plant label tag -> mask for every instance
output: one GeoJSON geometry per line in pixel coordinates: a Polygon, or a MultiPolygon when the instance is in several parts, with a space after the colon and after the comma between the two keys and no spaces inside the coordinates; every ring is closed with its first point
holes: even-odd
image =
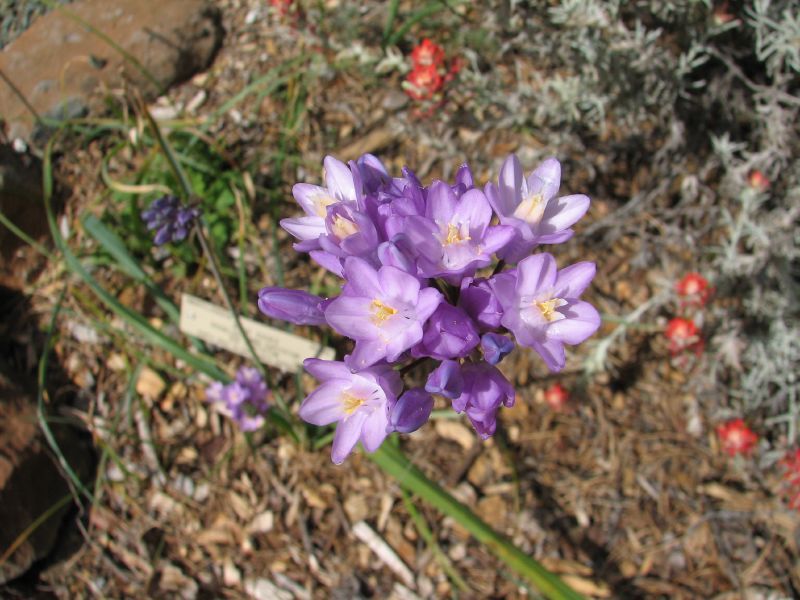
{"type": "MultiPolygon", "coordinates": [[[[307,339],[240,316],[240,321],[259,359],[264,363],[286,372],[293,372],[302,365],[303,360],[310,357],[332,360],[335,356],[334,350],[307,339]]],[[[194,336],[206,342],[247,358],[251,356],[230,312],[224,308],[188,294],[181,294],[180,330],[187,335],[194,336]]]]}

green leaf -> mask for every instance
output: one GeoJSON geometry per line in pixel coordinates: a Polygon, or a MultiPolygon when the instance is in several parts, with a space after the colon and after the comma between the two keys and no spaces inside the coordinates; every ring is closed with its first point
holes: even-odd
{"type": "Polygon", "coordinates": [[[114,259],[119,267],[129,276],[146,287],[149,292],[153,295],[157,303],[174,323],[178,323],[180,319],[179,310],[174,304],[144,271],[136,260],[131,256],[122,240],[111,230],[92,214],[84,214],[81,218],[81,222],[84,228],[114,259]]]}
{"type": "Polygon", "coordinates": [[[581,600],[583,597],[534,559],[523,552],[503,536],[495,531],[468,508],[427,477],[403,455],[401,451],[390,443],[384,443],[376,452],[367,456],[386,472],[395,478],[401,486],[416,494],[446,515],[451,517],[473,535],[475,539],[486,547],[510,568],[526,579],[551,600],[581,600]]]}

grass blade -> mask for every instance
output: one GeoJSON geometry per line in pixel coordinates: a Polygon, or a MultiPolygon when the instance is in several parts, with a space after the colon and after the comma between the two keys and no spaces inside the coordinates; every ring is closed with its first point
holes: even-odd
{"type": "Polygon", "coordinates": [[[157,303],[174,323],[178,323],[180,319],[179,309],[152,280],[145,272],[138,263],[129,253],[122,240],[95,216],[91,214],[84,214],[80,220],[85,230],[112,256],[124,273],[143,285],[154,297],[157,303]]]}
{"type": "Polygon", "coordinates": [[[414,13],[386,40],[385,45],[388,46],[394,45],[405,36],[408,31],[417,23],[430,17],[447,6],[437,1],[429,3],[414,13]]]}
{"type": "MultiPolygon", "coordinates": [[[[37,373],[37,419],[47,442],[67,476],[77,490],[91,502],[92,495],[71,467],[62,452],[49,426],[45,410],[46,380],[50,351],[54,341],[53,337],[58,315],[61,309],[64,296],[66,291],[66,286],[60,294],[52,311],[42,354],[39,361],[37,373]]],[[[78,497],[74,500],[83,508],[78,497]]]]}

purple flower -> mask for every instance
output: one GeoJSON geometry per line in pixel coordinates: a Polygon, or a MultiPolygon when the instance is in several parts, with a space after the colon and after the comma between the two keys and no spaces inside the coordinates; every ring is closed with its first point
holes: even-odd
{"type": "Polygon", "coordinates": [[[355,256],[366,257],[376,249],[379,241],[377,230],[368,215],[351,206],[344,204],[337,204],[329,208],[325,220],[326,234],[319,237],[319,246],[326,252],[338,257],[355,256]]]}
{"type": "Polygon", "coordinates": [[[465,310],[469,316],[483,328],[488,329],[496,329],[500,327],[502,315],[502,307],[487,279],[483,278],[465,278],[462,282],[459,297],[459,306],[465,310]]]}
{"type": "Polygon", "coordinates": [[[459,197],[468,190],[474,188],[474,179],[470,167],[466,164],[461,165],[457,171],[455,178],[455,185],[453,189],[457,196],[459,197]]]}
{"type": "Polygon", "coordinates": [[[501,224],[513,226],[517,233],[516,239],[497,255],[511,263],[524,259],[536,245],[559,243],[568,240],[574,232],[569,228],[582,217],[588,209],[591,200],[581,193],[557,198],[561,176],[560,162],[554,158],[548,158],[525,179],[521,165],[516,155],[510,155],[505,161],[501,169],[497,186],[489,182],[484,189],[491,205],[499,216],[501,224]]]}
{"type": "Polygon", "coordinates": [[[306,422],[320,426],[338,422],[333,441],[332,459],[335,464],[341,464],[350,453],[359,440],[368,452],[376,451],[387,435],[389,423],[389,406],[395,405],[397,396],[402,388],[402,382],[398,374],[387,364],[376,365],[354,373],[342,362],[308,358],[304,362],[305,369],[322,383],[300,405],[299,415],[306,422]]]}
{"type": "Polygon", "coordinates": [[[424,324],[442,301],[442,293],[432,288],[420,289],[419,279],[393,266],[383,266],[378,271],[363,259],[351,257],[345,261],[344,274],[347,281],[340,296],[329,303],[324,312],[327,321],[336,331],[351,338],[356,342],[350,363],[360,369],[371,365],[384,358],[391,362],[396,361],[401,354],[422,340],[424,324]]]}
{"type": "Polygon", "coordinates": [[[421,342],[410,350],[415,357],[427,356],[441,360],[467,356],[466,355],[479,344],[479,334],[472,320],[463,309],[453,306],[446,302],[442,302],[426,323],[421,342]]]}
{"type": "Polygon", "coordinates": [[[505,336],[495,333],[490,332],[485,334],[481,338],[481,348],[484,358],[489,364],[494,365],[498,363],[515,348],[514,341],[505,336]]]}
{"type": "Polygon", "coordinates": [[[483,192],[477,189],[468,190],[459,199],[449,185],[438,181],[433,183],[428,193],[425,216],[409,216],[405,218],[404,225],[405,232],[418,253],[418,266],[423,277],[443,277],[451,282],[460,283],[461,277],[473,275],[476,269],[490,264],[492,254],[502,248],[513,238],[515,230],[511,227],[489,225],[492,215],[492,210],[483,192]]]}
{"type": "Polygon", "coordinates": [[[305,216],[280,220],[280,225],[288,232],[301,241],[294,246],[297,251],[307,251],[319,249],[319,237],[327,233],[325,220],[330,206],[342,203],[355,205],[357,198],[353,174],[345,164],[328,155],[324,160],[326,187],[305,183],[298,183],[293,186],[292,193],[295,199],[305,212],[305,216]]]}
{"type": "Polygon", "coordinates": [[[382,162],[378,158],[371,154],[363,154],[356,162],[361,180],[362,180],[365,193],[370,194],[378,192],[383,186],[391,184],[392,180],[382,162]]]}
{"type": "Polygon", "coordinates": [[[278,287],[263,287],[258,294],[258,307],[263,313],[272,318],[283,320],[299,325],[322,325],[326,323],[324,315],[320,307],[324,299],[304,291],[287,289],[278,287]]]}
{"type": "Polygon", "coordinates": [[[389,412],[389,419],[388,432],[396,431],[400,433],[410,433],[417,430],[429,419],[433,406],[433,397],[427,392],[420,388],[413,388],[403,394],[391,408],[389,412]]]}
{"type": "Polygon", "coordinates": [[[254,431],[263,425],[265,419],[264,415],[269,408],[268,400],[270,396],[270,392],[260,373],[257,369],[242,366],[237,373],[234,381],[227,385],[215,381],[206,389],[206,397],[209,402],[221,404],[223,412],[236,422],[242,431],[254,431]]]}
{"type": "Polygon", "coordinates": [[[461,396],[463,389],[463,378],[461,372],[461,366],[457,361],[451,360],[443,360],[435,370],[430,373],[426,382],[425,390],[433,394],[439,394],[452,400],[461,396]]]}
{"type": "Polygon", "coordinates": [[[482,361],[477,363],[469,363],[462,366],[463,384],[463,393],[456,399],[451,404],[458,413],[465,411],[477,432],[485,440],[496,432],[496,412],[502,404],[508,407],[513,406],[515,398],[514,388],[497,368],[482,361]]]}
{"type": "Polygon", "coordinates": [[[560,371],[565,365],[564,344],[574,345],[584,341],[599,328],[601,320],[594,306],[577,299],[590,283],[596,271],[595,263],[580,262],[558,271],[553,256],[546,253],[532,255],[520,262],[516,270],[501,273],[490,280],[496,295],[502,304],[504,312],[501,323],[513,333],[518,343],[531,348],[540,354],[551,371],[560,371]]]}
{"type": "Polygon", "coordinates": [[[197,208],[182,205],[177,197],[173,195],[166,195],[153,201],[148,209],[142,212],[141,216],[145,223],[148,230],[157,230],[154,240],[155,245],[162,245],[170,241],[177,242],[185,239],[192,224],[201,215],[197,208]]]}

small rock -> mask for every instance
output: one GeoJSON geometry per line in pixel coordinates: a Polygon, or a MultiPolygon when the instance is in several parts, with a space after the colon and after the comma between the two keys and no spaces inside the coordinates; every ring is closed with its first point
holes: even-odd
{"type": "Polygon", "coordinates": [[[251,522],[247,529],[251,533],[266,533],[272,530],[274,526],[274,515],[272,511],[267,510],[257,515],[251,522]]]}
{"type": "Polygon", "coordinates": [[[454,561],[459,561],[465,558],[467,554],[467,549],[466,544],[462,543],[458,543],[453,545],[448,552],[450,559],[454,561]]]}
{"type": "Polygon", "coordinates": [[[152,400],[157,398],[162,394],[165,389],[166,385],[164,381],[158,373],[146,366],[140,373],[139,377],[136,384],[136,392],[145,398],[152,400]]]}
{"type": "Polygon", "coordinates": [[[506,502],[499,496],[490,496],[479,500],[476,510],[477,514],[494,528],[500,530],[505,523],[507,516],[507,509],[506,502]]]}
{"type": "Polygon", "coordinates": [[[369,510],[364,496],[359,494],[349,496],[344,503],[344,509],[352,523],[358,522],[363,520],[369,515],[369,510]]]}

